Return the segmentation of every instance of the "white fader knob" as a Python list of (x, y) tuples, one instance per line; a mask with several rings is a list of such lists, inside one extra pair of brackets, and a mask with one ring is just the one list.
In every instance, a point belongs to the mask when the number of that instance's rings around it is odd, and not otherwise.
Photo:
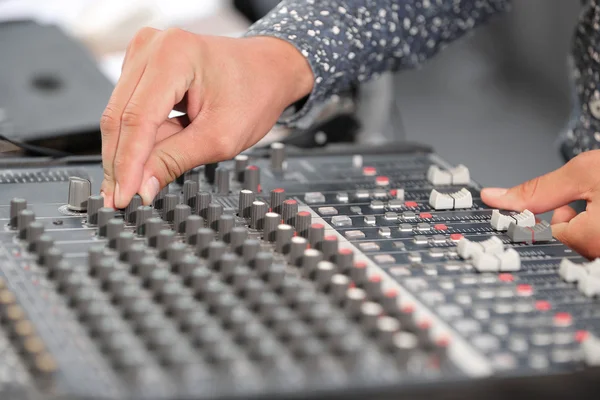
[(588, 366), (595, 367), (600, 366), (600, 339), (590, 333), (589, 336), (583, 341), (581, 345), (581, 349), (583, 354), (583, 358), (585, 362)]
[(504, 252), (504, 244), (498, 237), (494, 236), (484, 241), (478, 242), (474, 242), (467, 239), (463, 237), (457, 244), (457, 252), (460, 257), (466, 260), (472, 258), (475, 254), (479, 253), (496, 254), (500, 254)]
[(468, 168), (461, 164), (447, 171), (442, 169), (436, 165), (431, 165), (428, 170), (427, 175), (428, 181), (435, 186), (448, 185), (466, 185), (470, 183), (470, 173)]
[(501, 213), (500, 210), (493, 210), (491, 219), (490, 223), (493, 228), (498, 231), (507, 231), (511, 223), (515, 223), (517, 226), (528, 227), (532, 227), (536, 225), (535, 215), (529, 210), (525, 210), (519, 214), (511, 215), (506, 215)]
[(580, 264), (577, 264), (566, 258), (561, 261), (558, 272), (562, 279), (570, 283), (577, 282), (585, 278), (587, 272), (584, 266)]
[(456, 167), (450, 170), (452, 177), (452, 185), (468, 185), (470, 182), (470, 173), (468, 168), (461, 164)]
[(434, 189), (432, 191), (429, 198), (429, 205), (436, 210), (467, 209), (473, 207), (473, 199), (470, 191), (464, 188), (457, 192), (449, 194), (441, 193)]

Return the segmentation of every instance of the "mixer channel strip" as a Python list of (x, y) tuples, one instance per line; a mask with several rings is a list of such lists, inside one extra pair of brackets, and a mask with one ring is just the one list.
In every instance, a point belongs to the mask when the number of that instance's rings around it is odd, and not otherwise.
[[(267, 158), (248, 153), (226, 162), (194, 168), (162, 190), (149, 206), (137, 194), (123, 211), (107, 208), (97, 191), (103, 175), (100, 164), (82, 165), (67, 179), (4, 182), (0, 199), (0, 336), (11, 364), (11, 382), (0, 381), (0, 393), (19, 393), (29, 398), (160, 399), (278, 398), (298, 394), (316, 398), (360, 391), (371, 394), (481, 379), (569, 373), (600, 365), (600, 269), (553, 238), (548, 225), (527, 211), (492, 210), (484, 204), (466, 166), (452, 167), (432, 153), (287, 155), (285, 146), (274, 143)], [(10, 170), (13, 176), (63, 176), (64, 166)], [(9, 361), (0, 360), (1, 372)]]

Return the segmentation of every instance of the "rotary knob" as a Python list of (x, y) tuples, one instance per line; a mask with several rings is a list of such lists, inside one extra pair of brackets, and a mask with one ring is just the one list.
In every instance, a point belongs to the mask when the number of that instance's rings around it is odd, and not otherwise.
[(110, 220), (114, 218), (115, 214), (115, 210), (113, 208), (103, 207), (98, 210), (98, 222), (97, 220), (98, 228), (98, 232), (100, 237), (106, 237), (107, 233), (107, 225)]
[(271, 152), (270, 156), (271, 160), (271, 169), (276, 172), (280, 172), (284, 170), (285, 156), (285, 145), (281, 143), (273, 143), (271, 146)]
[(244, 185), (243, 183), (244, 188), (253, 192), (258, 193), (260, 192), (260, 169), (256, 166), (252, 165), (247, 167), (246, 167), (244, 175)]
[(277, 227), (281, 222), (281, 217), (278, 213), (270, 212), (265, 214), (264, 221), (264, 234), (263, 236), (265, 241), (267, 241), (271, 243), (275, 242), (276, 238), (276, 233)]
[(298, 205), (297, 200), (289, 199), (283, 202), (283, 223), (292, 226), (296, 226), (296, 216), (298, 213)]
[(144, 236), (146, 229), (146, 223), (152, 216), (152, 207), (148, 206), (141, 206), (137, 208), (136, 213), (135, 221), (136, 227), (136, 233), (140, 236)]
[(219, 167), (216, 171), (216, 192), (221, 195), (225, 195), (229, 194), (230, 184), (230, 171), (223, 167)]
[(239, 155), (235, 157), (235, 178), (239, 183), (243, 182), (244, 178), (245, 169), (248, 165), (249, 161), (249, 157), (246, 155)]
[(280, 188), (276, 188), (271, 191), (270, 201), (271, 211), (273, 212), (281, 215), (283, 211), (282, 209), (283, 203), (285, 199), (286, 194), (284, 189)]
[(126, 223), (131, 225), (136, 224), (136, 215), (138, 207), (142, 206), (142, 200), (141, 195), (135, 194), (128, 205), (125, 209), (124, 214), (124, 218)]
[(246, 218), (251, 218), (251, 206), (255, 199), (255, 193), (250, 190), (245, 189), (240, 191), (239, 198), (239, 204), (238, 213), (239, 217)]
[(27, 230), (28, 225), (35, 221), (35, 215), (33, 211), (26, 209), (21, 211), (18, 215), (17, 228), (19, 232), (19, 239), (23, 240), (26, 238)]
[(184, 181), (183, 189), (184, 199), (184, 204), (188, 205), (192, 210), (196, 210), (196, 197), (198, 190), (198, 182), (192, 180)]
[(220, 218), (218, 222), (218, 235), (219, 239), (229, 244), (231, 240), (231, 231), (233, 228), (235, 223), (235, 219), (233, 215), (227, 214), (223, 214)]
[(21, 211), (27, 209), (27, 200), (20, 198), (13, 198), (10, 203), (10, 225), (11, 229), (17, 229), (18, 223), (18, 216)]
[(88, 199), (91, 194), (91, 182), (87, 179), (76, 177), (69, 177), (68, 202), (68, 207), (71, 211), (80, 212), (86, 212), (88, 205)]
[(220, 203), (209, 203), (207, 214), (207, 226), (216, 232), (218, 229), (218, 222), (223, 212), (223, 207)]
[(264, 226), (264, 221), (265, 215), (267, 211), (267, 203), (260, 201), (253, 201), (251, 208), (251, 225), (250, 223), (251, 228), (258, 230), (262, 230)]
[(312, 218), (310, 212), (306, 211), (299, 211), (296, 216), (296, 226), (295, 224), (297, 235), (308, 239), (310, 224), (311, 226)]
[(209, 205), (212, 201), (212, 197), (211, 192), (201, 191), (196, 194), (196, 200), (197, 214), (206, 220)]
[(187, 217), (191, 215), (191, 207), (186, 204), (178, 204), (174, 210), (174, 228), (177, 233), (185, 233), (186, 226), (186, 221)]
[(179, 201), (179, 198), (177, 194), (167, 194), (164, 199), (163, 219), (168, 222), (173, 222), (174, 218), (175, 208)]
[(214, 184), (215, 180), (216, 170), (218, 166), (218, 163), (211, 163), (213, 164), (209, 164), (205, 165), (204, 171), (204, 175), (206, 180), (209, 184)]
[(87, 215), (88, 213), (87, 222), (90, 225), (98, 225), (98, 211), (104, 207), (104, 197), (100, 195), (94, 195), (88, 197), (87, 204)]

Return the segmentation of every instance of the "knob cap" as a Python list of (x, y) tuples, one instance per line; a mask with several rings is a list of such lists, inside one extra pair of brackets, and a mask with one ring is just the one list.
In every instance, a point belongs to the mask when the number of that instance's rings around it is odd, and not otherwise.
[(353, 265), (354, 261), (354, 254), (352, 250), (348, 248), (343, 248), (338, 250), (335, 259), (335, 263), (341, 273), (348, 274), (351, 269)]
[(126, 223), (132, 225), (136, 224), (137, 212), (138, 208), (142, 205), (142, 200), (141, 195), (135, 194), (128, 205), (125, 209), (124, 214), (124, 218)]
[(175, 194), (167, 194), (164, 199), (163, 219), (171, 224), (174, 220), (174, 212), (175, 208), (179, 202), (179, 197)]
[(174, 214), (174, 228), (177, 233), (184, 233), (186, 228), (185, 224), (187, 217), (191, 215), (191, 207), (186, 204), (179, 204), (175, 207)]
[(263, 236), (265, 241), (272, 243), (274, 243), (276, 239), (276, 233), (277, 227), (281, 222), (281, 217), (278, 213), (270, 212), (265, 214), (264, 221), (264, 232)]
[(107, 233), (107, 225), (110, 220), (114, 218), (115, 214), (115, 210), (113, 208), (103, 207), (98, 210), (98, 232), (100, 237), (106, 237)]
[(289, 200), (284, 201), (283, 206), (283, 215), (282, 213), (284, 223), (291, 226), (295, 226), (296, 222), (296, 216), (298, 212), (298, 205), (297, 201), (292, 199), (287, 199)]
[(223, 205), (214, 202), (209, 204), (207, 214), (207, 226), (216, 232), (218, 229), (218, 221), (221, 216), (223, 212)]
[(209, 264), (215, 266), (223, 255), (227, 250), (227, 246), (224, 242), (220, 241), (212, 241), (208, 246), (208, 260)]
[(184, 182), (183, 188), (184, 200), (184, 204), (188, 205), (192, 210), (196, 210), (196, 197), (198, 190), (198, 186), (199, 188), (198, 182), (192, 180), (188, 180)]
[(79, 212), (83, 212), (87, 210), (88, 204), (88, 199), (91, 194), (91, 182), (87, 179), (76, 177), (69, 177), (68, 202), (68, 208), (73, 211)]
[(156, 247), (159, 252), (159, 254), (163, 260), (166, 256), (166, 250), (169, 245), (175, 241), (175, 233), (168, 229), (162, 229), (158, 234), (156, 243), (157, 243)]
[(45, 254), (48, 250), (49, 249), (54, 246), (54, 241), (50, 235), (46, 234), (42, 234), (38, 239), (36, 242), (35, 247), (35, 252), (36, 252), (38, 256)]
[(240, 183), (244, 181), (244, 178), (245, 170), (248, 165), (249, 161), (249, 157), (246, 155), (239, 155), (235, 157), (235, 179)]
[(49, 269), (51, 269), (57, 265), (63, 258), (63, 252), (56, 247), (52, 247), (48, 249), (43, 253), (43, 258), (41, 261), (42, 265), (43, 265)]
[(230, 186), (230, 171), (223, 167), (219, 167), (216, 171), (216, 192), (221, 195), (225, 195), (229, 194)]
[(273, 255), (269, 252), (258, 252), (254, 258), (253, 262), (251, 264), (260, 276), (266, 274), (269, 268), (273, 263)]
[(246, 167), (244, 175), (244, 182), (243, 186), (245, 190), (246, 189), (256, 193), (260, 193), (260, 169), (256, 166), (253, 165)]
[(308, 247), (308, 240), (298, 236), (291, 239), (289, 257), (289, 264), (296, 266), (300, 266), (302, 257), (305, 251)]
[(276, 251), (282, 254), (288, 254), (290, 249), (290, 243), (292, 238), (294, 234), (294, 230), (292, 226), (285, 224), (281, 224), (277, 227), (276, 238)]
[(206, 181), (210, 184), (214, 184), (215, 180), (216, 170), (218, 166), (218, 163), (211, 163), (213, 164), (209, 164), (205, 165), (204, 174)]
[(129, 247), (122, 255), (121, 260), (126, 262), (131, 265), (133, 269), (137, 268), (140, 262), (145, 256), (145, 250), (146, 250), (144, 245), (140, 243), (132, 243)]
[(192, 245), (196, 245), (197, 233), (198, 229), (202, 228), (204, 226), (204, 222), (203, 218), (197, 215), (190, 215), (186, 218), (185, 225), (185, 233), (186, 243)]
[(285, 200), (285, 196), (286, 196), (285, 190), (281, 188), (276, 188), (278, 189), (273, 189), (271, 192), (270, 203), (272, 213), (273, 212), (281, 215), (283, 211), (282, 207)]
[(35, 221), (35, 215), (33, 211), (26, 209), (21, 211), (18, 215), (17, 222), (17, 228), (19, 232), (18, 237), (22, 240), (26, 238), (27, 230), (28, 225)]
[(94, 195), (88, 197), (87, 206), (87, 214), (88, 212), (87, 223), (90, 225), (98, 225), (98, 210), (104, 207), (104, 197), (100, 195)]
[(207, 218), (208, 206), (212, 201), (212, 197), (211, 192), (201, 191), (197, 193), (196, 198), (197, 214), (206, 220)]
[(240, 191), (239, 198), (239, 202), (238, 215), (243, 218), (251, 218), (251, 208), (252, 204), (255, 200), (255, 193), (250, 190), (244, 189)]
[(246, 239), (242, 246), (242, 255), (245, 265), (252, 265), (254, 259), (256, 255), (260, 250), (260, 243), (258, 240), (250, 239)]
[(127, 254), (134, 242), (134, 234), (130, 232), (121, 232), (116, 239), (116, 250), (124, 260), (127, 258)]
[(281, 143), (273, 143), (271, 146), (271, 169), (276, 172), (280, 172), (284, 170), (285, 152), (285, 145)]
[(252, 203), (251, 214), (251, 225), (250, 223), (251, 228), (258, 230), (262, 230), (264, 226), (264, 217), (267, 211), (267, 203), (260, 201), (255, 201)]
[(19, 213), (27, 208), (27, 200), (20, 198), (13, 198), (10, 203), (10, 229), (17, 229), (18, 223), (18, 217)]
[(323, 240), (324, 236), (324, 226), (319, 223), (315, 223), (310, 226), (309, 231), (309, 237), (308, 237), (311, 248), (314, 248), (318, 250), (321, 248), (321, 244)]
[(299, 211), (296, 216), (296, 226), (295, 224), (297, 235), (306, 238), (308, 238), (309, 233), (309, 229), (312, 221), (312, 215), (307, 211)]
[(321, 250), (324, 255), (324, 259), (328, 261), (334, 262), (338, 251), (338, 240), (337, 236), (330, 235), (325, 237), (322, 243)]
[(323, 255), (320, 251), (313, 249), (306, 249), (303, 254), (301, 262), (302, 274), (305, 277), (310, 277), (316, 270), (319, 262), (323, 261)]
[(219, 239), (223, 241), (229, 245), (231, 239), (230, 234), (234, 226), (235, 220), (234, 216), (229, 214), (224, 214), (219, 218), (218, 225), (218, 235)]
[(173, 270), (176, 270), (179, 263), (184, 256), (186, 249), (186, 245), (182, 243), (178, 242), (174, 242), (169, 245), (166, 250), (166, 260), (171, 266)]
[(136, 233), (140, 236), (145, 236), (146, 228), (146, 224), (148, 220), (152, 217), (152, 207), (148, 206), (139, 206), (136, 210), (135, 215)]

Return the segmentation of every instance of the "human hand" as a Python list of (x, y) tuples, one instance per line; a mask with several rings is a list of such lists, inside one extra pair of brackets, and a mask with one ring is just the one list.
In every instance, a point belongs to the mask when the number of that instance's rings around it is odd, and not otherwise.
[[(197, 166), (229, 159), (258, 142), (273, 126), (285, 108), (311, 92), (313, 81), (312, 71), (307, 61), (293, 46), (279, 39), (267, 37), (243, 38), (229, 38), (196, 35), (179, 29), (159, 30), (147, 28), (140, 30), (128, 47), (120, 79), (101, 119), (102, 154), (104, 177), (101, 189), (107, 207), (125, 208), (135, 193), (141, 194), (144, 204), (150, 204), (159, 190), (188, 170)], [(190, 123), (187, 127), (176, 118), (167, 118), (173, 109), (185, 112)]]
[[(574, 250), (591, 259), (600, 257), (600, 200), (600, 150), (594, 150), (579, 155), (560, 168), (548, 174), (536, 178), (510, 189), (489, 188), (482, 191), (482, 200), (491, 207), (510, 210), (521, 211), (527, 209), (536, 214), (555, 210), (551, 223), (554, 236), (559, 240)], [(587, 210), (578, 215), (568, 204), (577, 200), (587, 200)]]

